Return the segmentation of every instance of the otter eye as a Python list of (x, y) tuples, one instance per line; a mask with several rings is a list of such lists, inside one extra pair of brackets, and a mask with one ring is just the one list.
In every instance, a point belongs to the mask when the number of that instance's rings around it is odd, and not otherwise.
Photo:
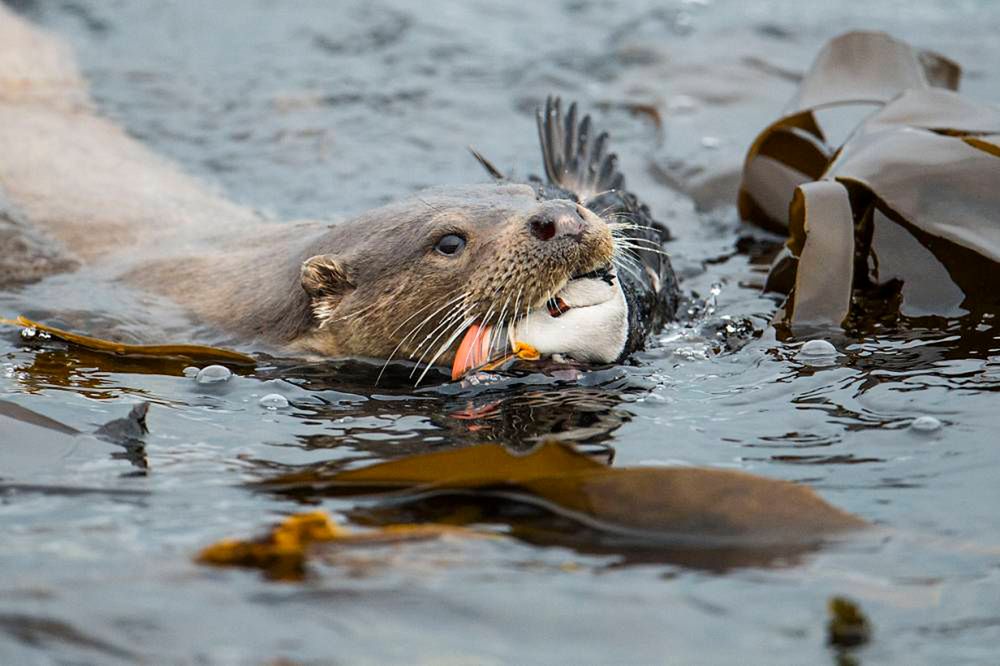
[(447, 256), (452, 256), (456, 255), (462, 251), (466, 244), (466, 240), (461, 236), (454, 234), (448, 234), (439, 239), (434, 249), (440, 254)]

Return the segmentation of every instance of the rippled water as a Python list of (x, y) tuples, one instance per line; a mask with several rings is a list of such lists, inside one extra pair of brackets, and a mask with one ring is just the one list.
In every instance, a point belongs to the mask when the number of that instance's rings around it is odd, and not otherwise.
[[(154, 368), (20, 340), (14, 331), (0, 333), (0, 396), (84, 431), (121, 415), (140, 398), (152, 403), (145, 449), (128, 453), (90, 439), (70, 451), (49, 451), (37, 442), (4, 441), (31, 450), (0, 473), (0, 663), (387, 663), (821, 663), (837, 657), (824, 643), (825, 602), (834, 593), (858, 599), (875, 624), (874, 641), (854, 655), (866, 663), (992, 663), (1000, 635), (1000, 449), (996, 435), (1000, 348), (993, 320), (913, 323), (907, 330), (880, 328), (864, 339), (832, 338), (838, 355), (800, 354), (801, 342), (777, 340), (766, 324), (776, 304), (756, 292), (764, 271), (729, 204), (744, 147), (778, 112), (822, 40), (851, 27), (880, 28), (953, 57), (966, 66), (965, 92), (994, 102), (1000, 81), (1000, 12), (992, 2), (572, 1), (524, 5), (485, 2), (199, 3), (18, 0), (14, 5), (72, 42), (101, 107), (138, 137), (227, 193), (278, 218), (340, 218), (428, 185), (484, 180), (464, 148), (471, 143), (498, 164), (524, 175), (540, 168), (531, 110), (549, 91), (580, 100), (612, 131), (630, 183), (678, 237), (669, 247), (699, 314), (694, 325), (672, 327), (632, 366), (598, 370), (572, 382), (536, 377), (466, 392), (447, 385), (413, 390), (396, 381), (372, 392), (373, 369), (359, 364), (300, 365), (282, 361), (216, 384), (199, 383), (179, 365)], [(730, 468), (812, 484), (827, 500), (885, 528), (818, 552), (760, 566), (736, 568), (503, 539), (434, 541), (331, 555), (301, 585), (271, 584), (252, 571), (204, 569), (191, 562), (199, 548), (224, 536), (253, 534), (303, 505), (300, 500), (250, 490), (245, 482), (302, 465), (343, 466), (490, 439), (523, 449), (552, 434), (626, 465), (669, 464)], [(88, 313), (82, 325), (159, 321), (169, 331), (177, 316), (125, 292), (90, 292), (66, 277), (0, 296), (0, 314), (24, 313), (52, 321), (68, 310)], [(311, 501), (345, 520), (360, 508), (353, 499), (315, 498)], [(635, 104), (656, 105), (662, 120), (628, 111)], [(271, 393), (286, 397), (288, 408), (271, 409), (260, 400)], [(750, 338), (725, 330), (749, 324), (757, 333)]]

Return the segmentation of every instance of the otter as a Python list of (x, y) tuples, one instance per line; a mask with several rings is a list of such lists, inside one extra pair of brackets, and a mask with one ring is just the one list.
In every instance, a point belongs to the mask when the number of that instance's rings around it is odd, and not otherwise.
[(62, 265), (88, 267), (97, 274), (167, 296), (203, 322), (219, 327), (247, 342), (327, 357), (410, 359), (420, 366), (450, 365), (456, 378), (521, 344), (555, 359), (607, 364), (625, 359), (676, 313), (679, 291), (663, 242), (669, 232), (627, 188), (607, 139), (573, 103), (564, 115), (560, 101), (551, 97), (537, 116), (545, 177), (515, 183), (473, 150), (493, 183), (432, 189), (334, 225), (313, 221), (269, 224), (254, 212), (222, 199), (156, 156), (97, 114), (71, 57), (62, 44), (0, 7), (0, 155), (0, 197), (61, 246), (66, 255)]

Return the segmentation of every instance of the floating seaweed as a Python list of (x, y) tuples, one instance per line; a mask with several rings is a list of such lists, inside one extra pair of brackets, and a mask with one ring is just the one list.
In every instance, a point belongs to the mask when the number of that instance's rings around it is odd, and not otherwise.
[(324, 512), (317, 511), (291, 515), (264, 535), (247, 540), (237, 539), (224, 539), (205, 548), (195, 558), (198, 563), (217, 566), (234, 566), (261, 569), (269, 579), (283, 581), (301, 581), (307, 574), (307, 561), (312, 548), (320, 544), (334, 544), (342, 546), (367, 546), (433, 539), (448, 535), (459, 534), (463, 536), (479, 537), (490, 536), (448, 525), (393, 525), (362, 532), (353, 531), (338, 525)]
[(256, 366), (256, 360), (251, 356), (230, 350), (200, 345), (180, 344), (142, 345), (122, 343), (70, 332), (33, 321), (23, 316), (18, 316), (16, 320), (0, 318), (0, 324), (22, 327), (22, 332), (29, 332), (32, 337), (40, 331), (48, 336), (94, 352), (137, 358), (166, 359), (178, 359), (193, 362), (208, 363), (212, 362), (240, 366)]
[[(766, 288), (789, 295), (778, 320), (794, 330), (818, 326), (851, 325), (853, 318), (876, 312), (914, 316), (958, 317), (980, 307), (1000, 306), (1000, 293), (990, 278), (1000, 258), (1000, 109), (965, 99), (956, 92), (961, 74), (959, 66), (941, 55), (918, 50), (883, 33), (851, 32), (831, 40), (819, 54), (781, 118), (765, 129), (752, 144), (745, 161), (738, 206), (742, 220), (789, 236), (786, 248), (772, 267)], [(821, 128), (816, 114), (847, 109), (866, 113), (841, 144), (832, 143)]]
[(826, 503), (806, 486), (734, 471), (683, 467), (613, 468), (561, 443), (550, 440), (527, 454), (513, 454), (500, 445), (482, 445), (410, 456), (346, 472), (316, 466), (261, 482), (264, 489), (311, 499), (324, 495), (372, 497), (376, 505), (355, 509), (350, 518), (371, 527), (410, 521), (466, 525), (508, 523), (511, 535), (529, 541), (569, 545), (583, 551), (619, 552), (626, 555), (658, 553), (661, 558), (709, 568), (768, 564), (820, 546), (829, 536), (864, 527), (867, 523)]

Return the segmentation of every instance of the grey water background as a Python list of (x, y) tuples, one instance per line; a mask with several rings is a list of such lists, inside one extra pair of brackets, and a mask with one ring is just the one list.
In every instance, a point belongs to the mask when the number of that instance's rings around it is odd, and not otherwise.
[[(1000, 640), (1000, 449), (997, 433), (1000, 352), (992, 320), (834, 340), (841, 354), (833, 363), (815, 367), (795, 356), (800, 343), (776, 341), (766, 325), (776, 304), (757, 293), (763, 267), (735, 249), (742, 230), (730, 202), (742, 154), (756, 132), (775, 117), (824, 40), (852, 27), (880, 29), (958, 60), (965, 67), (964, 92), (982, 101), (1000, 100), (1000, 8), (993, 2), (572, 1), (547, 3), (463, 2), (18, 2), (12, 5), (72, 43), (101, 109), (142, 141), (232, 197), (281, 219), (346, 217), (424, 186), (485, 180), (465, 149), (470, 143), (502, 167), (523, 175), (540, 170), (532, 110), (550, 91), (580, 101), (611, 132), (629, 184), (678, 237), (668, 246), (688, 292), (710, 306), (696, 325), (670, 327), (636, 365), (588, 376), (584, 392), (557, 386), (508, 395), (510, 422), (486, 433), (521, 447), (546, 434), (614, 450), (617, 465), (684, 464), (735, 469), (812, 484), (825, 499), (884, 528), (872, 535), (764, 567), (722, 568), (503, 540), (434, 542), (355, 552), (316, 563), (313, 578), (295, 586), (265, 582), (255, 571), (203, 569), (191, 561), (198, 549), (222, 537), (252, 535), (303, 505), (247, 489), (244, 483), (270, 471), (327, 461), (368, 461), (477, 440), (452, 414), (466, 399), (440, 390), (378, 392), (307, 367), (260, 373), (208, 390), (179, 373), (153, 375), (23, 343), (14, 333), (0, 333), (0, 396), (82, 429), (121, 415), (140, 398), (151, 401), (144, 470), (95, 444), (43, 467), (30, 481), (92, 491), (84, 494), (4, 491), (0, 498), (0, 664), (97, 663), (578, 663), (826, 663), (838, 658), (824, 643), (825, 602), (834, 593), (858, 599), (875, 624), (874, 642), (854, 654), (861, 663), (997, 663)], [(71, 280), (0, 294), (0, 314), (44, 313), (48, 297), (100, 319), (147, 320), (157, 313), (72, 287)], [(751, 321), (763, 335), (734, 352), (719, 348), (728, 318)], [(289, 410), (269, 411), (257, 400), (276, 391), (292, 401)], [(355, 507), (350, 500), (316, 499), (318, 506), (343, 517)], [(924, 433), (910, 426), (920, 416), (934, 416), (942, 428)], [(629, 111), (629, 104), (656, 105), (663, 122)], [(518, 419), (540, 404), (545, 416)]]

